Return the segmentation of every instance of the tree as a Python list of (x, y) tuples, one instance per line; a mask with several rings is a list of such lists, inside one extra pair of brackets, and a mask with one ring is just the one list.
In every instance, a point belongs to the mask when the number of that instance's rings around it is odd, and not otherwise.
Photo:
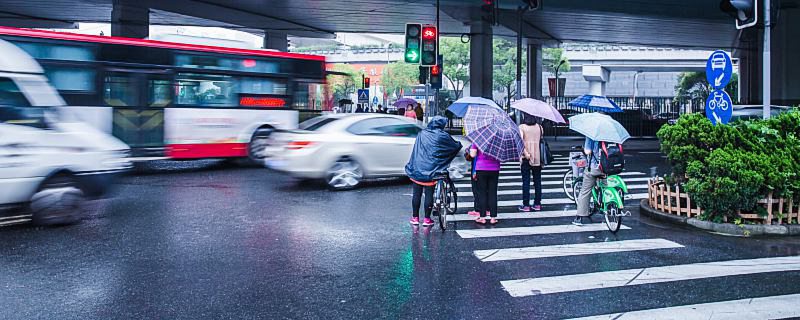
[[(678, 75), (678, 83), (675, 88), (677, 98), (690, 99), (699, 99), (706, 100), (712, 90), (706, 79), (706, 74), (703, 72), (685, 72)], [(730, 95), (733, 102), (738, 103), (738, 74), (734, 73), (729, 84), (725, 87), (725, 91)]]
[[(542, 50), (543, 60), (543, 66), (548, 72), (553, 74), (557, 79), (561, 73), (570, 71), (571, 67), (568, 58), (564, 54), (564, 50), (561, 48), (545, 48)], [(561, 65), (559, 69), (559, 64)]]
[(453, 89), (455, 95), (455, 99), (459, 99), (463, 93), (463, 89), (469, 81), (469, 64), (470, 60), (469, 53), (469, 44), (463, 43), (460, 39), (444, 37), (440, 39), (440, 52), (443, 56), (444, 62), (444, 75), (447, 79)]
[(382, 83), (386, 90), (387, 94), (398, 94), (401, 89), (411, 86), (418, 82), (419, 74), (419, 65), (406, 63), (401, 61), (392, 63), (387, 66), (382, 77)]
[(356, 85), (360, 79), (361, 73), (352, 66), (348, 64), (339, 63), (332, 66), (332, 71), (343, 73), (344, 75), (328, 75), (328, 83), (332, 90), (335, 101), (349, 98), (351, 94), (355, 93)]
[[(505, 104), (506, 108), (510, 108), (511, 99), (516, 93), (516, 79), (517, 51), (516, 44), (504, 39), (496, 39), (493, 43), (493, 58), (494, 62), (493, 75), (493, 86), (495, 90), (504, 91), (506, 95)], [(526, 58), (524, 54), (522, 56), (522, 65), (523, 71), (526, 66)]]

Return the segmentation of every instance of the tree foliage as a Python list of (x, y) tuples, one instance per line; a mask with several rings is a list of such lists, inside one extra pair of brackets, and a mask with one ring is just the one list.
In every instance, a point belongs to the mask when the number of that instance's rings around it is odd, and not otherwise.
[[(687, 99), (699, 99), (706, 100), (712, 89), (708, 83), (704, 72), (685, 72), (678, 75), (678, 83), (675, 88), (676, 93), (676, 97)], [(738, 74), (734, 73), (729, 84), (725, 87), (725, 91), (730, 95), (733, 102), (735, 103), (739, 101), (738, 96)]]
[(361, 73), (352, 66), (348, 64), (337, 63), (333, 65), (330, 70), (346, 74), (344, 75), (329, 75), (327, 79), (329, 85), (332, 90), (335, 101), (349, 98), (351, 94), (355, 93), (356, 86), (360, 79)]
[(455, 96), (455, 100), (461, 97), (464, 88), (469, 81), (469, 66), (470, 60), (469, 51), (470, 53), (469, 44), (461, 42), (460, 39), (454, 38), (444, 37), (440, 39), (440, 52), (443, 56), (444, 62), (444, 75), (447, 79), (453, 89)]
[[(493, 42), (493, 58), (494, 62), (493, 75), (493, 85), (494, 89), (505, 93), (506, 98), (503, 104), (506, 108), (510, 108), (511, 99), (516, 93), (516, 79), (517, 57), (516, 44), (510, 41), (503, 39), (495, 39)], [(526, 67), (526, 54), (522, 54), (522, 65), (523, 71)]]
[(399, 94), (402, 89), (408, 87), (412, 86), (418, 82), (419, 72), (419, 67), (415, 64), (411, 64), (402, 61), (389, 64), (386, 68), (382, 79), (382, 83), (388, 94)]
[[(568, 59), (564, 54), (564, 50), (561, 48), (542, 48), (542, 54), (543, 66), (547, 72), (553, 74), (556, 78), (562, 73), (567, 72), (571, 70), (571, 66)], [(559, 64), (561, 64), (559, 69)]]

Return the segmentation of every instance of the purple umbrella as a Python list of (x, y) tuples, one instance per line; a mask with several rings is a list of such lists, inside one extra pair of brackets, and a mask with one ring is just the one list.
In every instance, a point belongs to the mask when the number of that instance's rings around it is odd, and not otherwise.
[(502, 162), (513, 161), (518, 161), (524, 148), (523, 142), (518, 128), (514, 122), (501, 109), (487, 108), (469, 108), (464, 118), (465, 131), (468, 139), (474, 143), (479, 150), (485, 154)]
[(409, 98), (402, 98), (395, 101), (393, 105), (398, 108), (402, 107), (406, 107), (408, 105), (416, 105), (417, 103), (417, 101), (413, 99)]
[(525, 98), (512, 103), (511, 107), (519, 110), (529, 115), (547, 119), (557, 123), (566, 123), (563, 117), (557, 109), (543, 101), (529, 98)]

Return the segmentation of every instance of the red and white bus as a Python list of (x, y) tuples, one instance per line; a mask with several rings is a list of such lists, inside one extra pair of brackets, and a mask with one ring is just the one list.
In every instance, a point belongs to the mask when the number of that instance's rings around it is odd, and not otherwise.
[(115, 136), (131, 146), (133, 155), (142, 159), (155, 158), (188, 159), (209, 158), (250, 157), (256, 160), (264, 158), (269, 134), (275, 129), (294, 129), (300, 121), (330, 109), (325, 88), (325, 58), (321, 56), (258, 50), (250, 50), (115, 37), (100, 36), (0, 27), (0, 38), (14, 43), (39, 61), (50, 80), (70, 105), (62, 110), (62, 116), (87, 123)]

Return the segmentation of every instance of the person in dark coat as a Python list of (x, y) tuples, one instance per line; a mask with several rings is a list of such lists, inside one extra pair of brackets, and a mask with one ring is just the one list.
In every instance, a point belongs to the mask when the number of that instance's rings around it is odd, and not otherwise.
[(462, 148), (462, 144), (454, 139), (444, 130), (447, 124), (447, 119), (436, 115), (430, 122), (427, 128), (419, 133), (416, 139), (410, 159), (405, 168), (406, 173), (413, 183), (412, 212), (411, 225), (419, 225), (419, 212), (423, 191), (425, 195), (425, 218), (422, 226), (433, 226), (433, 221), (430, 217), (433, 205), (433, 194), (437, 176), (443, 172), (446, 172), (451, 162), (455, 158)]

